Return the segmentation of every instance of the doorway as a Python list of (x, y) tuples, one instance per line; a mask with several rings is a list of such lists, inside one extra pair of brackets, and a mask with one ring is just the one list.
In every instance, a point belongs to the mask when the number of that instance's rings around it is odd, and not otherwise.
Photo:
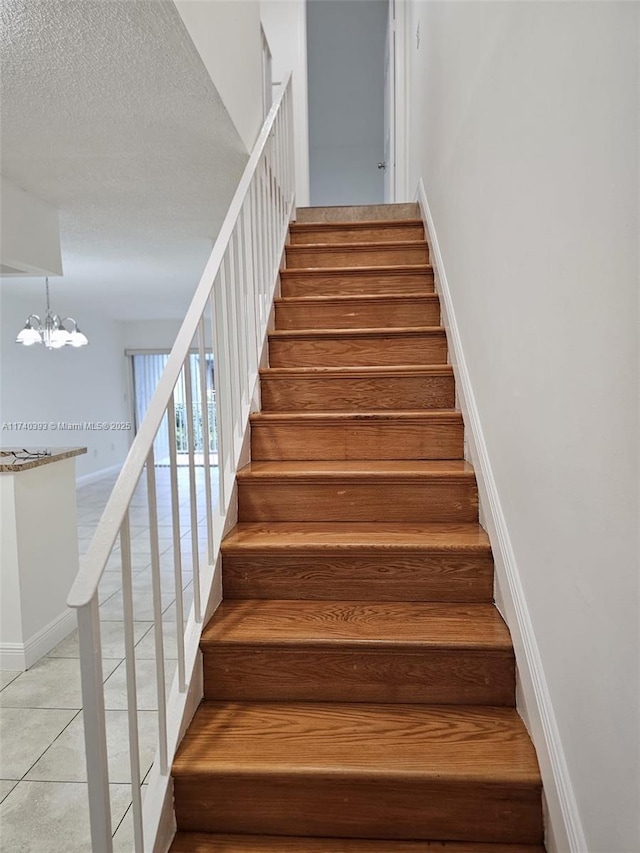
[[(391, 180), (385, 177), (390, 165), (385, 158), (385, 145), (389, 156), (392, 134), (392, 103), (385, 94), (394, 60), (387, 47), (390, 12), (389, 0), (307, 0), (307, 19), (310, 180), (311, 204), (315, 206), (380, 204), (390, 199)], [(385, 116), (389, 130), (385, 131)]]

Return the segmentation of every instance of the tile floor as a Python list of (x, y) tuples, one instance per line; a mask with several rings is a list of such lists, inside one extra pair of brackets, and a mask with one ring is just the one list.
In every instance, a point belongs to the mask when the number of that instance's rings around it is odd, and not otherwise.
[[(73, 633), (25, 673), (0, 671), (0, 853), (89, 853), (90, 848), (77, 631)], [(133, 845), (125, 673), (120, 548), (115, 547), (100, 585), (100, 604), (114, 848), (117, 853), (130, 853)], [(145, 778), (152, 764), (157, 742), (157, 711), (148, 518), (146, 483), (139, 484), (130, 511), (132, 554), (141, 772)], [(166, 677), (168, 691), (176, 669), (175, 586), (169, 468), (156, 468)], [(78, 489), (78, 534), (81, 555), (86, 551), (116, 477), (109, 476)], [(188, 501), (188, 469), (180, 468), (179, 479), (184, 612), (191, 606), (192, 584), (190, 513)], [(198, 551), (206, 550), (206, 524), (203, 468), (197, 468)], [(217, 487), (214, 468), (213, 487), (215, 500)]]

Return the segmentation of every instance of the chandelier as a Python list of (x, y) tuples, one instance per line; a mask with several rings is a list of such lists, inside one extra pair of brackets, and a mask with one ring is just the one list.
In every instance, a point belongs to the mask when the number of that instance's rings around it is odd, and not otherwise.
[[(46, 286), (46, 314), (43, 321), (37, 314), (29, 314), (24, 327), (16, 336), (16, 343), (27, 346), (44, 343), (47, 349), (59, 349), (65, 346), (81, 347), (88, 344), (88, 338), (79, 330), (76, 320), (70, 317), (61, 318), (60, 315), (52, 313), (50, 305), (48, 276), (45, 280)], [(73, 324), (70, 331), (64, 324)]]

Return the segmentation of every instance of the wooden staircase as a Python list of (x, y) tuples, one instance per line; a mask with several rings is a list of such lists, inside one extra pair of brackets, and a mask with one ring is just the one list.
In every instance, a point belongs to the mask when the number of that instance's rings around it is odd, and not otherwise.
[(179, 853), (541, 853), (543, 836), (541, 780), (533, 746), (515, 708), (515, 662), (509, 632), (493, 603), (493, 565), (488, 538), (478, 523), (478, 494), (473, 468), (463, 459), (463, 422), (454, 405), (454, 382), (421, 220), (397, 216), (399, 207), (356, 211), (357, 221), (336, 222), (340, 211), (306, 211), (303, 222), (292, 224), (274, 330), (269, 339), (270, 367), (261, 372), (262, 410), (251, 418), (252, 462), (238, 473), (239, 522), (223, 544), (223, 602), (203, 634), (204, 697), (172, 766), (178, 834), (171, 849)]

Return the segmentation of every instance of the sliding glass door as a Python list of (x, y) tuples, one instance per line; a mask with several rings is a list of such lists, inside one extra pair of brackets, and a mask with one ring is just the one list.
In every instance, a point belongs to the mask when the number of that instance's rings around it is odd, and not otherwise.
[[(190, 357), (191, 389), (193, 400), (194, 454), (198, 465), (203, 465), (204, 441), (208, 439), (212, 465), (217, 465), (217, 445), (215, 401), (215, 378), (213, 358), (210, 354), (206, 355), (206, 369), (207, 381), (206, 400), (201, 399), (199, 375), (200, 366), (198, 353), (192, 353)], [(134, 353), (132, 356), (133, 372), (135, 424), (137, 430), (143, 419), (168, 359), (168, 353)], [(178, 464), (188, 464), (189, 440), (186, 410), (186, 391), (185, 376), (183, 370), (175, 389), (176, 449)], [(158, 465), (169, 465), (169, 430), (165, 414), (165, 418), (158, 432), (154, 445), (155, 458)], [(204, 435), (202, 412), (205, 404), (208, 408), (209, 436)]]

